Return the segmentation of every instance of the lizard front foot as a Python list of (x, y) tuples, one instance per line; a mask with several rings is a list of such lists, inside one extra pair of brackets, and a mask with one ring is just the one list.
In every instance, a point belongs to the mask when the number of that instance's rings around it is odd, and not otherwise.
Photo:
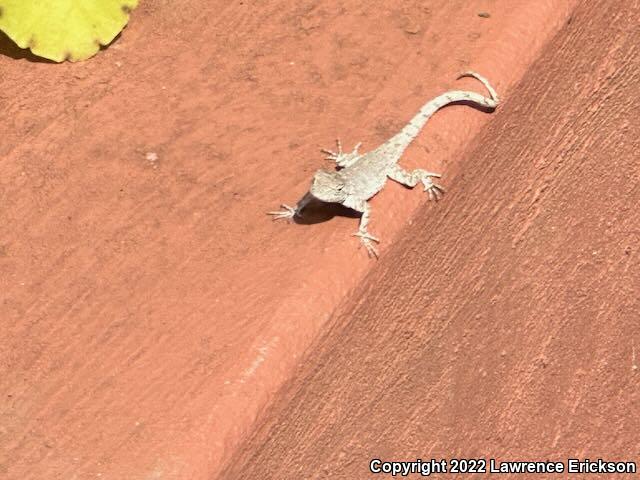
[(337, 152), (325, 149), (320, 150), (324, 153), (329, 154), (325, 159), (333, 161), (340, 167), (347, 167), (351, 165), (357, 161), (360, 157), (358, 150), (362, 144), (361, 142), (356, 145), (351, 153), (344, 153), (342, 149), (341, 143), (339, 139), (337, 139), (336, 142), (338, 148)]
[(430, 173), (422, 178), (422, 182), (424, 185), (424, 191), (428, 192), (430, 201), (434, 200), (438, 202), (445, 192), (444, 187), (432, 181), (430, 177), (440, 178), (441, 175), (437, 174), (432, 174)]
[(289, 219), (293, 218), (296, 214), (296, 209), (285, 204), (282, 204), (281, 206), (283, 210), (271, 212), (267, 212), (268, 215), (272, 215), (274, 220), (283, 219)]
[(352, 236), (360, 237), (361, 242), (365, 247), (369, 256), (370, 257), (374, 257), (377, 259), (379, 256), (378, 252), (374, 246), (372, 242), (380, 243), (380, 240), (372, 235), (365, 231), (359, 231)]

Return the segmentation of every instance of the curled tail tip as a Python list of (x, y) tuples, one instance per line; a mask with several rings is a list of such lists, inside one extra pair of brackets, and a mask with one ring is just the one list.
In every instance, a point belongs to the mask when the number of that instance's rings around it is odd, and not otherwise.
[(486, 78), (474, 71), (468, 71), (463, 72), (456, 78), (459, 79), (465, 77), (472, 77), (476, 79), (482, 83), (489, 91), (491, 98), (496, 105), (492, 108), (496, 108), (500, 100), (500, 99), (497, 93)]

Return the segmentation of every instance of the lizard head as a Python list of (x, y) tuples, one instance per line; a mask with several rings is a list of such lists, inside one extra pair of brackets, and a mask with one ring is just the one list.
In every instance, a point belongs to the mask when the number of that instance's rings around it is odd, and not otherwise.
[(347, 195), (344, 189), (345, 184), (342, 177), (339, 172), (333, 172), (325, 170), (318, 170), (313, 177), (312, 184), (309, 191), (312, 195), (323, 202), (334, 203), (341, 203), (346, 199)]

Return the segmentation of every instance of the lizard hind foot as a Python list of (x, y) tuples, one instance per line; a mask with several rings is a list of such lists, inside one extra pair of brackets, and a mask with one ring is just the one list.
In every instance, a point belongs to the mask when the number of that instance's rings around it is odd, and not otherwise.
[(424, 177), (422, 181), (424, 185), (424, 191), (429, 193), (429, 201), (439, 201), (442, 197), (446, 191), (444, 187), (441, 185), (433, 182), (430, 177)]

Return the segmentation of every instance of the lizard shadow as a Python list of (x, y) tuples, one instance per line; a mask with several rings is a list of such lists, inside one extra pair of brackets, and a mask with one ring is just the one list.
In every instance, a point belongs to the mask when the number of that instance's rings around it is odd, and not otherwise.
[(328, 203), (315, 200), (311, 202), (302, 210), (301, 215), (293, 218), (294, 224), (311, 225), (326, 222), (337, 216), (352, 218), (360, 218), (361, 214), (349, 208), (337, 203)]

